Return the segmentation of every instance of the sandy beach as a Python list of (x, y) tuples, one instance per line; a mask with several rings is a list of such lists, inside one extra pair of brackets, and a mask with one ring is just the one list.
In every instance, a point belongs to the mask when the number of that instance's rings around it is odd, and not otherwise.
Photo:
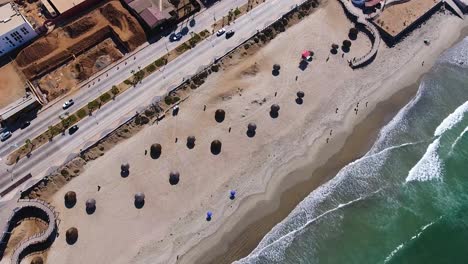
[[(71, 181), (53, 195), (50, 201), (60, 213), (59, 236), (47, 254), (47, 263), (229, 263), (247, 254), (273, 225), (284, 218), (299, 201), (348, 162), (362, 154), (370, 144), (381, 126), (415, 94), (418, 80), (431, 66), (439, 54), (455, 42), (466, 23), (452, 15), (439, 13), (395, 47), (387, 48), (383, 42), (375, 61), (365, 68), (353, 71), (346, 60), (366, 53), (372, 46), (367, 36), (360, 32), (349, 53), (330, 54), (331, 44), (344, 41), (353, 24), (347, 19), (339, 2), (330, 0), (314, 13), (281, 34), (264, 47), (251, 46), (245, 53), (237, 54), (216, 73), (212, 74), (202, 86), (190, 92), (190, 97), (181, 104), (179, 114), (147, 127), (129, 139), (119, 144), (96, 160), (87, 164), (83, 173)], [(300, 55), (304, 49), (315, 51), (314, 59), (305, 70), (299, 69)], [(64, 206), (64, 194), (69, 191), (76, 191), (78, 204), (69, 209)], [(77, 227), (79, 234), (78, 241), (72, 245), (67, 244), (64, 233), (71, 227)], [(158, 159), (152, 159), (149, 153), (150, 145), (160, 143), (163, 151)], [(134, 207), (134, 195), (138, 192), (145, 193), (145, 204), (140, 210)], [(96, 200), (97, 210), (89, 216), (85, 210), (85, 201), (91, 198)], [(221, 140), (222, 146), (221, 153), (215, 156), (209, 151), (212, 140)], [(172, 170), (180, 173), (180, 182), (176, 185), (169, 184), (169, 174)], [(214, 119), (216, 109), (223, 109), (227, 115), (221, 124)], [(247, 124), (254, 122), (257, 126), (255, 137), (246, 136)], [(120, 167), (124, 162), (130, 165), (129, 177), (120, 177)], [(279, 116), (273, 119), (269, 113), (272, 103), (280, 106)], [(297, 91), (305, 91), (304, 103), (298, 105), (295, 100)], [(196, 136), (195, 148), (189, 149), (186, 145), (187, 136)], [(278, 76), (271, 75), (273, 64), (278, 64), (282, 67)], [(230, 189), (237, 192), (236, 200), (229, 200)], [(211, 222), (205, 219), (207, 210), (214, 213)], [(423, 43), (423, 38), (431, 41), (430, 48)]]

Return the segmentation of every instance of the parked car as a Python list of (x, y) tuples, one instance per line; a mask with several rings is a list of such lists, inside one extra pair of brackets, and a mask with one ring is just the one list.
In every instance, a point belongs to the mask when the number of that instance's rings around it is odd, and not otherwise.
[(226, 39), (227, 39), (231, 38), (235, 33), (235, 31), (231, 30), (230, 30), (226, 33), (226, 37), (225, 35)]
[(175, 33), (171, 34), (170, 39), (172, 41), (176, 41), (180, 40), (183, 36), (180, 32), (179, 33)]
[(69, 100), (64, 103), (62, 108), (65, 110), (66, 109), (67, 109), (73, 105), (74, 103), (73, 99), (71, 99)]
[(30, 121), (26, 121), (22, 123), (20, 127), (22, 129), (24, 129), (30, 125)]
[(75, 125), (69, 128), (69, 135), (71, 135), (75, 133), (79, 128), (77, 125)]
[(227, 29), (223, 28), (219, 30), (218, 30), (216, 34), (218, 37), (223, 35), (226, 31), (226, 30)]
[(12, 136), (12, 133), (9, 131), (5, 131), (7, 132), (3, 132), (0, 136), (0, 139), (2, 142), (5, 141)]

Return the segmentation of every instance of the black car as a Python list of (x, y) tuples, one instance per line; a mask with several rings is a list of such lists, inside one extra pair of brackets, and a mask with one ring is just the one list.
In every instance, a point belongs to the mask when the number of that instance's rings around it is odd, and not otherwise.
[(26, 121), (22, 123), (20, 127), (22, 129), (24, 129), (30, 125), (30, 121)]
[(236, 32), (232, 30), (228, 30), (230, 31), (226, 32), (226, 36), (225, 34), (226, 39), (228, 39), (232, 37), (235, 33)]
[(79, 128), (77, 125), (75, 125), (69, 128), (69, 135), (71, 135), (75, 133)]
[(171, 34), (170, 39), (172, 41), (177, 41), (179, 40), (184, 36), (180, 33), (173, 33), (175, 34)]

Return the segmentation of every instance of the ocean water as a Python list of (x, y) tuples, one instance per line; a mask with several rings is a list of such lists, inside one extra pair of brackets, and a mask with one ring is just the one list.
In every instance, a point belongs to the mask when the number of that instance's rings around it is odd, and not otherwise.
[(468, 263), (468, 37), (440, 56), (437, 63), (423, 79), (416, 97), (399, 112), (395, 118), (381, 130), (378, 138), (369, 152), (362, 158), (346, 166), (330, 181), (313, 192), (295, 208), (289, 216), (269, 232), (250, 255), (235, 263), (242, 264), (280, 263), (284, 264), (315, 263), (339, 264), (346, 263), (394, 263), (429, 264), (448, 263)]

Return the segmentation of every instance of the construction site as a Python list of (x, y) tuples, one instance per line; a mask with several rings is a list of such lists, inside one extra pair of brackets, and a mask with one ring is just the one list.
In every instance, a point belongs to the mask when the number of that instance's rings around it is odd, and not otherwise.
[(119, 1), (111, 1), (100, 5), (90, 12), (69, 24), (59, 26), (45, 36), (37, 40), (18, 54), (15, 60), (19, 68), (29, 80), (45, 94), (48, 102), (72, 90), (81, 82), (122, 57), (124, 53), (131, 52), (146, 41), (146, 35), (136, 19), (123, 7)]

